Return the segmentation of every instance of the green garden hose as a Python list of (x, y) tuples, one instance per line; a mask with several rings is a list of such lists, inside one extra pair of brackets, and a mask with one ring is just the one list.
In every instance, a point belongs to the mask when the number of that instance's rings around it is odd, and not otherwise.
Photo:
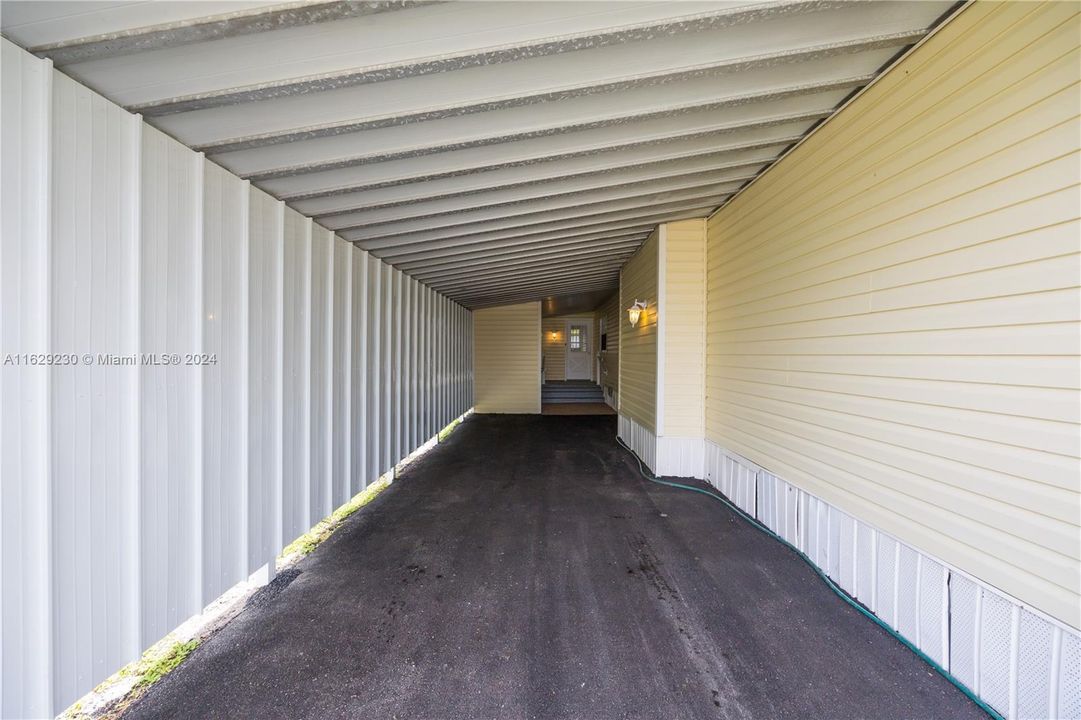
[(806, 554), (733, 503), (722, 495), (701, 488), (660, 479), (647, 472), (640, 458), (622, 439), (617, 437), (617, 442), (635, 458), (641, 475), (650, 482), (679, 489), (700, 493), (721, 502), (757, 529), (785, 545), (799, 556), (823, 581), (836, 595), (891, 635), (923, 660), (958, 689), (988, 715), (996, 720), (1006, 720), (1003, 716), (974, 693), (953, 676), (942, 666), (852, 597), (840, 587), (817, 566)]

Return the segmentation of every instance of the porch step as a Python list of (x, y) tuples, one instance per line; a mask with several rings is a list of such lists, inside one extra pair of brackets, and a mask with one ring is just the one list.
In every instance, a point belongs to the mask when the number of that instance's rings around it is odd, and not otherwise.
[(542, 403), (604, 403), (604, 398), (603, 390), (599, 385), (588, 382), (572, 382), (557, 382), (545, 383), (542, 387)]

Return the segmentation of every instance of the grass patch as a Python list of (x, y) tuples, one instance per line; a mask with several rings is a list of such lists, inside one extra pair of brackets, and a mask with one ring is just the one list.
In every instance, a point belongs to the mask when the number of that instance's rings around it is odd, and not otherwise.
[[(169, 635), (146, 650), (139, 659), (130, 663), (98, 685), (93, 692), (75, 703), (58, 716), (58, 720), (119, 720), (130, 706), (145, 693), (147, 689), (181, 664), (202, 642), (201, 636), (185, 641), (176, 641)], [(84, 701), (89, 699), (89, 707), (84, 707)]]
[(138, 687), (148, 687), (159, 680), (174, 669), (181, 663), (198, 647), (201, 641), (198, 637), (186, 642), (179, 642), (174, 644), (161, 656), (149, 662), (149, 664), (139, 672), (141, 676), (137, 684)]
[(351, 515), (370, 502), (387, 487), (391, 484), (391, 479), (388, 474), (370, 485), (317, 524), (309, 531), (299, 537), (283, 549), (280, 557), (287, 557), (294, 554), (308, 555), (325, 540)]
[(461, 424), (462, 420), (463, 419), (459, 418), (453, 421), (438, 433), (438, 441), (442, 442), (453, 433), (456, 428)]

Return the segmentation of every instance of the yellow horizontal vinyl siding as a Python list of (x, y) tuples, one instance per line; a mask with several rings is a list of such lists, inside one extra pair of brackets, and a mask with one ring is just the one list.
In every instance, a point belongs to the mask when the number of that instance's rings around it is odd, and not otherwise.
[(473, 314), (474, 331), (474, 405), (476, 413), (540, 413), (540, 367), (541, 317), (539, 301), (522, 304), (475, 310)]
[[(605, 318), (606, 332), (606, 349), (602, 352), (604, 376), (598, 380), (602, 386), (610, 388), (613, 396), (618, 397), (619, 377), (619, 349), (621, 325), (620, 299), (618, 291), (609, 300), (604, 303), (598, 311), (598, 316)], [(598, 330), (597, 348), (600, 348), (599, 334)]]
[[(595, 311), (592, 318), (591, 327), (593, 345), (591, 352), (595, 358), (600, 358), (601, 335), (601, 312)], [(600, 384), (599, 369), (598, 364), (594, 361), (592, 373), (594, 381)]]
[(658, 247), (659, 243), (658, 232), (654, 231), (635, 255), (622, 267), (620, 289), (620, 308), (627, 308), (636, 300), (648, 302), (648, 307), (642, 314), (636, 327), (631, 327), (625, 312), (620, 313), (619, 382), (619, 412), (652, 432), (656, 432), (657, 348)]
[(664, 329), (664, 420), (662, 434), (668, 437), (702, 438), (704, 433), (705, 317), (706, 292), (705, 281), (706, 249), (706, 222), (704, 218), (665, 224), (665, 264)]
[(566, 322), (564, 318), (558, 317), (551, 317), (542, 319), (543, 340), (542, 345), (545, 377), (546, 381), (561, 381), (565, 379), (566, 356)]
[(1081, 309), (1079, 250), (1079, 24), (1077, 4), (973, 3), (709, 220), (707, 245), (706, 436), (841, 508), (1076, 627), (1080, 627), (1081, 539), (1079, 456)]

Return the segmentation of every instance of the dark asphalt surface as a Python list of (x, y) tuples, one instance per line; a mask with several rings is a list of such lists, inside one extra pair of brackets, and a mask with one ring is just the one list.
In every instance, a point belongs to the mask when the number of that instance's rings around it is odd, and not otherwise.
[(419, 461), (296, 568), (300, 573), (282, 577), (230, 624), (211, 638), (131, 708), (124, 718), (390, 718), (446, 720), (485, 718), (671, 718), (985, 718), (976, 706), (903, 646), (836, 597), (794, 553), (749, 526), (721, 504), (697, 494), (644, 482), (630, 455), (616, 445), (614, 417), (473, 416), (442, 445)]

